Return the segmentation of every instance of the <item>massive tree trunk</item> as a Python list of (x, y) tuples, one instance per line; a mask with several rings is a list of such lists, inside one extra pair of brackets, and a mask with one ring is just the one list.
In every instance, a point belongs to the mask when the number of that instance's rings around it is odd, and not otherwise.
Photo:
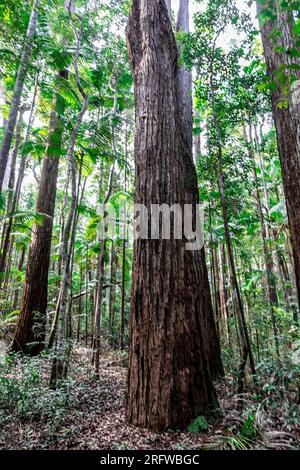
[[(59, 93), (55, 93), (52, 116), (50, 121), (49, 138), (47, 150), (43, 163), (36, 209), (37, 213), (42, 215), (43, 219), (41, 223), (35, 223), (32, 230), (32, 236), (28, 259), (26, 275), (20, 314), (13, 341), (12, 348), (15, 351), (20, 351), (33, 355), (37, 354), (44, 348), (45, 338), (45, 329), (47, 302), (48, 278), (53, 220), (54, 215), (59, 159), (62, 140), (63, 126), (61, 117), (64, 113), (65, 105), (65, 101)], [(67, 72), (63, 71), (59, 73), (59, 78), (67, 79)]]
[(0, 192), (2, 187), (2, 186), (7, 164), (8, 157), (11, 145), (15, 126), (21, 98), (25, 80), (26, 73), (36, 27), (38, 11), (40, 0), (34, 0), (28, 26), (23, 50), (18, 69), (16, 82), (15, 85), (8, 118), (3, 138), (0, 154)]
[[(267, 20), (261, 21), (261, 32), (265, 58), (268, 72), (272, 81), (276, 86), (271, 89), (273, 116), (276, 128), (278, 147), (282, 170), (283, 182), (288, 214), (292, 245), (299, 304), (300, 305), (300, 192), (300, 122), (299, 101), (295, 100), (295, 96), (292, 92), (288, 97), (284, 95), (284, 89), (286, 89), (286, 83), (282, 84), (277, 78), (277, 72), (284, 67), (284, 72), (287, 76), (292, 73), (298, 78), (297, 86), (299, 87), (300, 71), (294, 68), (290, 68), (293, 62), (293, 58), (289, 51), (295, 48), (295, 42), (292, 35), (293, 21), (292, 14), (280, 9), (280, 7), (275, 5), (274, 9), (275, 21)], [(274, 44), (274, 34), (272, 38), (271, 36), (274, 30), (279, 32), (276, 37), (280, 44)], [(258, 15), (262, 12), (263, 6), (257, 2)], [(282, 101), (287, 99), (287, 106), (279, 106)], [(299, 66), (299, 59), (294, 59), (295, 64)]]
[[(156, 430), (184, 428), (197, 416), (206, 412), (216, 399), (210, 375), (209, 366), (205, 352), (205, 334), (202, 330), (205, 311), (211, 311), (210, 293), (201, 251), (193, 252), (186, 250), (185, 239), (178, 240), (171, 236), (171, 240), (138, 239), (135, 244), (131, 306), (129, 366), (126, 409), (129, 422)], [(198, 201), (198, 190), (194, 167), (186, 162), (193, 162), (184, 141), (180, 101), (178, 95), (178, 53), (165, 0), (150, 1), (134, 0), (128, 26), (128, 43), (135, 84), (136, 114), (135, 158), (136, 164), (136, 202), (145, 206), (150, 210), (152, 204), (183, 204)]]

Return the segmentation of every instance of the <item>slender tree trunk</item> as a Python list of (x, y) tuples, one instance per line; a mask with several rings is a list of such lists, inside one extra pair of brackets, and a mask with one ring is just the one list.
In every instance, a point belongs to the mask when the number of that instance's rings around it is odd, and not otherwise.
[[(182, 115), (181, 114), (182, 131), (184, 143), (188, 149), (188, 156), (192, 155), (193, 138), (192, 134), (193, 124), (193, 118), (192, 87), (192, 72), (181, 65), (178, 70), (178, 98), (180, 103)], [(189, 33), (189, 0), (180, 0), (177, 21), (177, 32)], [(181, 48), (179, 45), (179, 51), (181, 54)]]
[[(45, 347), (45, 330), (47, 303), (48, 277), (52, 231), (54, 213), (60, 149), (62, 141), (63, 127), (62, 117), (65, 109), (65, 100), (57, 91), (54, 96), (53, 110), (50, 122), (49, 137), (48, 145), (42, 168), (36, 211), (44, 217), (42, 223), (35, 223), (32, 230), (32, 236), (28, 259), (26, 276), (20, 314), (13, 340), (12, 349), (33, 355), (37, 354)], [(67, 71), (59, 72), (59, 78), (67, 79)]]
[(59, 317), (65, 318), (65, 314), (67, 305), (67, 291), (69, 283), (70, 273), (71, 254), (73, 247), (71, 243), (69, 244), (70, 235), (72, 227), (75, 222), (77, 201), (78, 195), (76, 187), (76, 166), (74, 158), (74, 153), (75, 145), (83, 118), (88, 106), (89, 98), (85, 96), (81, 109), (76, 119), (67, 153), (67, 157), (69, 162), (71, 178), (71, 189), (72, 193), (70, 210), (68, 215), (63, 236), (63, 243), (61, 257), (63, 268), (63, 276), (55, 313), (48, 342), (48, 347), (51, 348), (55, 339), (56, 328)]
[(219, 334), (219, 338), (220, 337), (222, 318), (221, 301), (220, 286), (219, 265), (218, 254), (217, 247), (215, 247), (214, 250), (214, 260), (215, 266), (214, 264), (215, 282), (215, 286), (216, 306), (216, 316), (217, 326)]
[[(66, 229), (69, 233), (65, 239), (67, 251), (63, 250), (66, 254), (65, 261), (64, 275), (54, 320), (52, 326), (49, 342), (51, 345), (54, 337), (56, 328), (55, 319), (59, 320), (58, 335), (58, 340), (56, 346), (57, 353), (53, 362), (50, 383), (51, 388), (55, 388), (60, 380), (67, 378), (72, 347), (72, 311), (76, 309), (73, 308), (73, 297), (72, 284), (76, 230), (78, 223), (79, 214), (76, 209), (81, 188), (81, 193), (79, 203), (81, 204), (83, 199), (86, 183), (86, 177), (81, 187), (82, 169), (82, 164), (83, 154), (81, 159), (79, 173), (77, 188), (76, 187), (76, 171), (74, 158), (69, 154), (72, 171), (72, 198), (70, 214), (68, 218), (72, 223), (70, 229), (68, 221), (66, 225)], [(81, 313), (81, 293), (80, 291), (78, 308)], [(78, 320), (78, 333), (80, 326), (80, 314)], [(82, 276), (81, 272), (82, 268), (80, 266), (80, 276)], [(70, 238), (69, 245), (66, 241)]]
[[(292, 32), (294, 22), (293, 21), (292, 13), (282, 9), (276, 1), (273, 6), (274, 20), (265, 19), (261, 21), (261, 32), (265, 58), (268, 72), (271, 81), (277, 85), (271, 88), (271, 93), (273, 116), (276, 128), (278, 147), (282, 171), (284, 191), (286, 200), (293, 253), (295, 274), (298, 294), (298, 300), (300, 305), (300, 192), (300, 123), (299, 102), (294, 102), (294, 97), (293, 93), (286, 97), (283, 90), (286, 84), (282, 85), (276, 77), (277, 71), (285, 67), (286, 73), (290, 73), (297, 77), (299, 83), (300, 78), (300, 71), (295, 68), (291, 69), (293, 59), (289, 51), (296, 48), (295, 42)], [(276, 40), (280, 42), (275, 46), (272, 34), (275, 30), (280, 32), (276, 36)], [(263, 11), (264, 6), (257, 2), (258, 15)], [(280, 106), (280, 102), (287, 99), (287, 105)], [(299, 68), (299, 59), (295, 59), (294, 62)]]
[(14, 197), (15, 175), (17, 155), (21, 141), (21, 135), (23, 120), (23, 116), (25, 109), (21, 108), (19, 113), (19, 117), (15, 135), (15, 142), (12, 154), (11, 165), (8, 187), (9, 192), (8, 196), (7, 207), (6, 211), (8, 218), (8, 222), (4, 224), (3, 231), (3, 236), (2, 238), (3, 242), (1, 247), (0, 268), (0, 273), (3, 273), (5, 270), (6, 260), (9, 249), (10, 235), (11, 231), (12, 219), (13, 201)]
[(269, 250), (267, 242), (267, 238), (270, 238), (267, 235), (267, 231), (262, 208), (259, 190), (259, 185), (256, 166), (255, 159), (255, 152), (254, 154), (253, 138), (251, 122), (249, 128), (250, 133), (249, 137), (250, 141), (250, 151), (253, 167), (254, 178), (255, 186), (255, 195), (257, 203), (258, 211), (259, 218), (261, 227), (261, 235), (263, 247), (264, 258), (267, 277), (267, 282), (272, 325), (275, 343), (276, 353), (278, 360), (280, 360), (279, 342), (278, 337), (279, 332), (276, 320), (275, 311), (279, 304), (278, 299), (275, 277), (274, 266), (272, 255)]
[[(103, 296), (104, 270), (105, 265), (106, 243), (106, 237), (104, 233), (102, 234), (101, 251), (98, 257), (97, 272), (97, 287), (95, 295), (94, 322), (92, 343), (93, 351), (92, 361), (95, 365), (95, 377), (99, 379), (100, 363), (101, 335), (102, 306)], [(115, 167), (115, 163), (113, 163), (110, 171), (108, 187), (107, 193), (104, 202), (105, 206), (108, 202), (112, 192)], [(115, 110), (116, 108), (116, 101), (115, 103)]]
[(62, 275), (63, 252), (64, 246), (64, 237), (65, 231), (66, 217), (68, 201), (69, 188), (70, 176), (70, 166), (69, 164), (65, 185), (64, 198), (61, 210), (60, 221), (60, 234), (59, 241), (60, 239), (59, 257), (57, 265), (57, 269), (58, 275)]
[(226, 271), (227, 273), (226, 265), (226, 261), (225, 248), (223, 244), (220, 248), (220, 258), (221, 262), (220, 273), (220, 280), (221, 302), (222, 314), (226, 326), (226, 330), (229, 347), (232, 345), (231, 329), (230, 322), (230, 313), (228, 305), (228, 291), (226, 283)]
[[(122, 257), (121, 280), (121, 321), (120, 342), (120, 346), (121, 350), (124, 350), (125, 320), (126, 320), (125, 308), (126, 298), (126, 245), (127, 239), (126, 241), (127, 235), (127, 219), (124, 223), (123, 231), (122, 250)], [(125, 191), (127, 191), (127, 170), (126, 166), (128, 158), (128, 127), (126, 121), (125, 130), (125, 160), (124, 183)]]
[(245, 317), (244, 308), (237, 277), (235, 265), (229, 225), (227, 205), (225, 192), (223, 171), (222, 166), (222, 150), (219, 148), (218, 155), (218, 181), (221, 198), (222, 211), (225, 237), (227, 247), (229, 264), (231, 272), (232, 284), (237, 303), (237, 314), (239, 328), (240, 338), (242, 345), (242, 356), (239, 368), (239, 382), (238, 389), (239, 393), (242, 393), (245, 379), (245, 369), (248, 357), (249, 357), (250, 365), (253, 376), (256, 374), (253, 356)]
[(114, 317), (115, 303), (116, 278), (117, 260), (116, 251), (113, 240), (112, 242), (110, 253), (111, 257), (110, 262), (110, 276), (109, 299), (109, 342), (111, 347), (113, 347), (115, 343)]
[(85, 278), (85, 286), (86, 290), (85, 301), (85, 340), (86, 348), (88, 345), (88, 321), (89, 305), (89, 301), (88, 282), (89, 269), (88, 250), (88, 244), (87, 242), (86, 250), (85, 269), (86, 267)]
[[(293, 283), (291, 278), (290, 280), (290, 276), (288, 268), (285, 262), (284, 256), (279, 246), (279, 243), (277, 231), (271, 225), (270, 229), (275, 242), (276, 250), (276, 254), (278, 262), (279, 270), (283, 278), (283, 288), (287, 310), (292, 310), (293, 314), (293, 319), (297, 325), (299, 316), (298, 311), (299, 306), (294, 303), (290, 308), (290, 299), (294, 299), (293, 291)], [(259, 158), (259, 163), (263, 188), (263, 197), (264, 205), (266, 209), (268, 218), (270, 218), (270, 209), (267, 186), (264, 174), (264, 169), (263, 160), (260, 149), (260, 144), (256, 127), (254, 128), (255, 134), (255, 141), (258, 154)], [(269, 239), (268, 230), (269, 232), (268, 225), (266, 225), (267, 231), (267, 236)], [(292, 285), (291, 287), (286, 287), (291, 283)], [(279, 194), (278, 196), (278, 203), (279, 201)]]
[(195, 134), (194, 139), (193, 154), (195, 163), (197, 163), (198, 159), (199, 161), (201, 157), (201, 135), (200, 133), (196, 135)]
[(74, 247), (77, 223), (76, 212), (80, 184), (81, 166), (78, 181), (78, 185), (76, 188), (76, 166), (73, 153), (74, 149), (71, 152), (72, 142), (71, 138), (68, 154), (71, 171), (72, 190), (71, 205), (65, 230), (62, 255), (63, 259), (64, 271), (59, 297), (57, 303), (56, 310), (51, 329), (48, 346), (52, 347), (56, 333), (57, 333), (56, 352), (55, 356), (53, 360), (50, 381), (50, 388), (56, 389), (60, 381), (67, 378), (71, 350), (72, 326), (72, 309), (73, 305), (72, 298), (72, 275), (73, 269)]
[[(16, 186), (14, 197), (13, 206), (13, 211), (17, 210), (21, 191), (22, 183), (24, 178), (27, 159), (27, 155), (21, 159), (18, 176)], [(29, 140), (31, 128), (34, 118), (34, 114), (38, 90), (39, 76), (39, 72), (37, 72), (35, 80), (33, 96), (30, 109), (29, 117), (24, 140), (25, 144)]]
[(21, 144), (22, 134), (23, 117), (26, 110), (25, 106), (20, 107), (19, 116), (15, 134), (15, 138), (14, 147), (12, 153), (12, 158), (11, 163), (9, 180), (8, 187), (10, 193), (8, 199), (7, 208), (7, 212), (10, 213), (12, 209), (13, 197), (15, 185), (16, 166), (18, 153), (20, 144)]
[[(6, 231), (3, 235), (1, 245), (1, 262), (0, 273), (4, 271), (6, 267), (7, 259), (11, 260), (9, 254), (10, 254), (14, 244), (14, 237), (11, 237), (11, 233), (13, 228), (13, 217), (10, 215), (7, 225)], [(25, 169), (25, 165), (26, 157), (21, 159), (15, 191), (13, 193), (11, 208), (11, 215), (17, 211), (19, 200), (22, 182), (24, 177)], [(34, 111), (36, 98), (37, 94), (38, 80), (38, 73), (37, 73), (35, 82), (34, 91), (33, 97), (30, 109), (29, 118), (26, 130), (25, 139), (25, 143), (28, 141), (33, 118)], [(7, 275), (9, 275), (9, 269), (6, 269)]]
[(126, 288), (125, 283), (126, 261), (126, 241), (127, 240), (123, 239), (122, 244), (122, 272), (121, 277), (122, 275), (121, 284), (121, 325), (120, 340), (121, 338), (120, 344), (121, 350), (124, 350), (124, 346), (125, 324), (125, 310)]
[(106, 250), (106, 240), (104, 239), (101, 246), (101, 252), (98, 258), (97, 275), (98, 282), (97, 286), (95, 307), (94, 324), (94, 334), (93, 355), (93, 359), (95, 366), (95, 377), (99, 379), (100, 367), (100, 360), (101, 338), (101, 332), (102, 310), (103, 293), (104, 275), (105, 258)]
[[(100, 363), (101, 335), (102, 305), (103, 297), (104, 268), (105, 266), (106, 242), (106, 235), (103, 231), (102, 237), (101, 252), (98, 259), (98, 266), (97, 268), (98, 278), (95, 308), (94, 322), (93, 353), (92, 361), (95, 363), (95, 377), (99, 379)], [(108, 184), (107, 192), (104, 201), (104, 206), (108, 203), (113, 189), (116, 160), (111, 167)], [(118, 108), (118, 98), (117, 79), (114, 77), (114, 100), (113, 115), (116, 115)], [(112, 125), (111, 135), (112, 152), (116, 158), (115, 128)], [(102, 184), (99, 189), (102, 190)], [(106, 216), (106, 209), (104, 214)]]
[(10, 108), (9, 116), (7, 122), (0, 151), (0, 192), (2, 187), (2, 186), (7, 164), (8, 157), (11, 145), (15, 126), (24, 84), (30, 55), (33, 43), (33, 39), (36, 29), (38, 10), (40, 0), (34, 0), (28, 26), (23, 50), (18, 69), (16, 82)]
[(82, 264), (80, 262), (80, 275), (79, 292), (78, 307), (78, 311), (77, 330), (77, 335), (76, 340), (77, 338), (77, 344), (80, 340), (81, 323), (82, 313), (82, 299), (81, 290), (82, 286), (83, 274)]
[(273, 230), (274, 238), (275, 242), (277, 246), (276, 251), (279, 269), (281, 274), (284, 293), (285, 297), (286, 305), (287, 310), (292, 312), (294, 321), (296, 325), (299, 324), (299, 314), (297, 301), (295, 301), (295, 296), (293, 292), (293, 284), (290, 275), (288, 266), (283, 252), (280, 248), (279, 243), (279, 239), (278, 234), (276, 229)]
[[(186, 250), (185, 240), (139, 239), (135, 242), (131, 302), (129, 369), (126, 407), (128, 420), (133, 424), (157, 430), (185, 428), (195, 417), (206, 412), (215, 399), (205, 347), (205, 332), (201, 331), (204, 313), (207, 309), (212, 315), (208, 282), (204, 281), (205, 272), (201, 252), (197, 255)], [(177, 94), (178, 83), (177, 48), (165, 0), (153, 2), (133, 0), (128, 29), (129, 54), (134, 75), (136, 106), (136, 127), (135, 150), (136, 172), (136, 202), (150, 209), (152, 204), (189, 204), (193, 195), (193, 204), (197, 203), (198, 191), (195, 175), (186, 163), (187, 158), (192, 164), (192, 155), (188, 154), (181, 119), (182, 108)]]
[[(104, 270), (105, 265), (106, 243), (106, 237), (104, 233), (102, 234), (101, 251), (98, 257), (97, 272), (97, 286), (95, 298), (94, 318), (93, 337), (92, 344), (93, 348), (93, 352), (92, 361), (95, 365), (95, 377), (99, 379), (100, 363), (101, 337), (102, 306), (103, 296)], [(113, 186), (114, 175), (115, 167), (115, 161), (111, 168), (109, 178), (108, 188), (106, 196), (104, 202), (104, 206), (108, 203), (112, 192)], [(117, 104), (116, 99), (116, 92), (115, 94), (115, 104), (114, 108), (116, 113), (116, 109)], [(113, 132), (112, 135), (112, 140), (114, 140), (113, 137)], [(113, 145), (114, 148), (114, 142)]]
[[(71, 200), (71, 205), (63, 235), (63, 239), (62, 254), (61, 258), (64, 270), (55, 313), (49, 337), (48, 346), (52, 347), (56, 331), (56, 326), (60, 318), (60, 326), (59, 337), (57, 346), (58, 352), (56, 359), (53, 362), (50, 384), (53, 388), (58, 380), (62, 378), (62, 373), (66, 375), (67, 367), (67, 360), (66, 356), (63, 352), (64, 347), (65, 333), (71, 337), (71, 323), (72, 301), (72, 295), (70, 295), (70, 300), (67, 318), (66, 315), (68, 292), (68, 286), (71, 291), (72, 265), (72, 258), (74, 246), (77, 221), (76, 213), (76, 209), (78, 201), (82, 167), (80, 170), (78, 181), (78, 188), (76, 188), (76, 165), (74, 155), (76, 140), (78, 136), (83, 119), (89, 104), (89, 98), (82, 87), (78, 65), (81, 47), (82, 22), (80, 25), (80, 31), (78, 32), (73, 21), (73, 5), (70, 1), (66, 6), (68, 12), (70, 25), (76, 39), (76, 48), (74, 58), (74, 68), (77, 88), (82, 98), (81, 108), (76, 118), (75, 124), (72, 130), (71, 137), (67, 153), (67, 158), (69, 163), (71, 179), (71, 189), (72, 193)], [(70, 234), (72, 239), (69, 244)]]
[[(21, 271), (23, 268), (25, 257), (26, 251), (26, 247), (25, 244), (22, 248), (18, 266), (18, 270)], [(13, 310), (16, 310), (18, 305), (19, 290), (18, 288), (14, 290), (13, 305)]]
[(212, 210), (210, 202), (208, 207), (209, 217), (209, 242), (210, 262), (210, 267), (211, 287), (211, 293), (212, 297), (214, 300), (214, 311), (216, 315), (216, 300), (215, 279), (215, 268), (214, 257), (213, 242), (213, 238), (212, 217)]
[(249, 357), (250, 366), (254, 382), (256, 379), (256, 372), (245, 315), (243, 302), (241, 294), (235, 265), (233, 249), (229, 225), (229, 220), (225, 188), (225, 183), (223, 169), (223, 156), (221, 138), (221, 132), (218, 117), (216, 113), (215, 94), (215, 86), (213, 80), (213, 74), (211, 70), (210, 80), (211, 90), (211, 102), (214, 125), (216, 130), (217, 162), (218, 185), (220, 193), (225, 239), (227, 248), (229, 265), (234, 296), (236, 300), (237, 316), (239, 331), (239, 335), (242, 348), (242, 355), (239, 367), (238, 392), (242, 394), (245, 380), (245, 370), (248, 357)]

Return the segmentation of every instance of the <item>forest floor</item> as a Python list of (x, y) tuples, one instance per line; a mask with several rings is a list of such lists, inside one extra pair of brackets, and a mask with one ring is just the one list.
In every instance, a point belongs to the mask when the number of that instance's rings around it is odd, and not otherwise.
[[(0, 392), (0, 449), (108, 449), (125, 450), (138, 449), (145, 450), (176, 449), (261, 449), (270, 448), (283, 449), (300, 448), (299, 405), (292, 420), (290, 406), (287, 417), (287, 407), (273, 400), (271, 406), (268, 400), (257, 401), (251, 389), (241, 397), (236, 397), (229, 377), (223, 382), (216, 384), (220, 407), (219, 416), (212, 421), (200, 420), (200, 428), (193, 432), (177, 432), (171, 431), (159, 434), (127, 425), (124, 410), (124, 400), (126, 380), (126, 355), (109, 351), (104, 352), (101, 358), (100, 380), (95, 380), (91, 363), (91, 350), (81, 347), (76, 347), (73, 352), (69, 381), (61, 391), (53, 392), (45, 387), (49, 376), (50, 359), (40, 358), (24, 364), (23, 359), (19, 359), (18, 365), (11, 369), (6, 377), (2, 373)], [(288, 404), (293, 397), (285, 397)]]

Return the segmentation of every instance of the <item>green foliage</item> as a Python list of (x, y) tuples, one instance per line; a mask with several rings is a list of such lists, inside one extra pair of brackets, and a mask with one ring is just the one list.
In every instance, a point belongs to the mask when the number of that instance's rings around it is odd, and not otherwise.
[(35, 360), (27, 358), (20, 358), (14, 355), (7, 355), (4, 362), (0, 363), (0, 407), (1, 411), (0, 420), (3, 424), (14, 417), (23, 421), (27, 422), (46, 420), (51, 420), (56, 421), (61, 419), (66, 411), (70, 403), (70, 395), (71, 381), (65, 381), (59, 389), (54, 391), (45, 387), (45, 376), (39, 359)]
[(236, 436), (223, 436), (212, 439), (209, 443), (205, 443), (202, 447), (203, 450), (235, 450), (244, 451), (253, 448), (253, 441), (241, 435)]
[(209, 425), (205, 417), (203, 416), (199, 416), (190, 424), (187, 430), (191, 433), (198, 434), (199, 432), (208, 431), (209, 427)]
[(249, 414), (241, 429), (240, 434), (242, 436), (250, 441), (255, 439), (256, 435), (255, 421), (255, 417), (251, 414)]

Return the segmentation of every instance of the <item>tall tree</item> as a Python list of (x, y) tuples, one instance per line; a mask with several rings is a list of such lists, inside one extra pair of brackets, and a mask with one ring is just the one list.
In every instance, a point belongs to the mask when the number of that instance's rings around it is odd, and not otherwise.
[[(82, 30), (77, 31), (73, 21), (71, 12), (72, 2), (70, 2), (68, 6), (69, 20), (76, 39), (76, 48), (74, 58), (74, 67), (77, 87), (82, 99), (80, 110), (76, 117), (76, 121), (72, 130), (70, 142), (68, 147), (67, 156), (70, 168), (71, 182), (71, 204), (70, 209), (63, 232), (62, 249), (61, 256), (62, 264), (64, 268), (60, 291), (57, 302), (55, 315), (53, 321), (49, 339), (48, 346), (52, 347), (56, 330), (57, 323), (60, 315), (63, 326), (66, 319), (65, 314), (67, 306), (67, 296), (71, 275), (70, 271), (74, 240), (73, 243), (69, 243), (72, 230), (76, 231), (76, 210), (79, 195), (76, 186), (76, 164), (74, 156), (75, 144), (78, 137), (84, 116), (88, 108), (89, 98), (82, 86), (79, 71), (78, 65), (81, 49), (81, 40)], [(64, 336), (63, 331), (61, 331), (61, 343), (63, 348)]]
[[(255, 367), (241, 289), (235, 260), (230, 223), (230, 208), (227, 191), (227, 182), (225, 177), (224, 164), (225, 148), (229, 130), (236, 118), (236, 113), (231, 103), (230, 110), (232, 114), (229, 122), (227, 118), (230, 90), (229, 86), (232, 76), (237, 77), (241, 53), (240, 48), (235, 44), (230, 49), (219, 46), (221, 39), (221, 35), (229, 25), (236, 28), (241, 28), (242, 23), (246, 31), (247, 21), (240, 13), (234, 1), (230, 0), (225, 0), (220, 2), (208, 2), (205, 10), (195, 16), (195, 29), (193, 46), (197, 67), (198, 78), (196, 93), (198, 99), (206, 109), (208, 122), (207, 131), (208, 136), (207, 140), (209, 153), (213, 159), (213, 170), (216, 175), (220, 199), (224, 233), (228, 257), (228, 264), (234, 299), (233, 301), (236, 308), (239, 339), (241, 343), (241, 358), (239, 366), (239, 379), (238, 388), (241, 393), (243, 388), (247, 361), (249, 357), (252, 374), (255, 378)], [(212, 262), (212, 268), (216, 271), (213, 257)]]
[[(300, 180), (300, 123), (299, 102), (293, 102), (294, 96), (291, 89), (291, 76), (296, 78), (299, 85), (300, 75), (298, 54), (292, 54), (292, 50), (297, 52), (296, 41), (293, 35), (294, 20), (292, 12), (280, 6), (278, 2), (271, 6), (271, 18), (265, 15), (261, 16), (260, 27), (267, 69), (271, 82), (271, 89), (272, 109), (277, 135), (277, 140), (282, 172), (284, 191), (286, 200), (293, 253), (295, 274), (298, 294), (298, 300), (300, 305)], [(266, 12), (262, 3), (257, 1), (257, 10), (259, 16)]]
[(15, 142), (14, 147), (12, 152), (11, 165), (8, 185), (9, 193), (7, 203), (7, 214), (9, 218), (7, 223), (5, 223), (2, 236), (3, 238), (3, 243), (1, 243), (0, 269), (0, 273), (5, 272), (5, 267), (6, 257), (8, 256), (11, 227), (12, 222), (11, 218), (12, 212), (14, 208), (14, 192), (15, 180), (16, 166), (17, 156), (21, 140), (22, 135), (21, 135), (23, 120), (23, 116), (25, 111), (25, 107), (21, 107), (20, 109), (18, 121), (16, 128), (15, 138)]
[[(204, 343), (206, 339), (201, 331), (204, 310), (212, 308), (204, 294), (207, 288), (204, 281), (203, 264), (195, 262), (196, 254), (186, 250), (185, 240), (169, 240), (138, 239), (135, 244), (131, 305), (129, 368), (127, 398), (127, 416), (131, 423), (157, 430), (171, 428), (183, 428), (198, 415), (205, 412), (215, 399)], [(181, 118), (181, 104), (177, 94), (178, 80), (178, 52), (165, 0), (150, 2), (134, 0), (127, 30), (129, 54), (134, 76), (136, 105), (136, 126), (135, 149), (136, 173), (136, 202), (147, 207), (150, 214), (151, 204), (183, 205), (188, 202), (196, 203), (198, 199), (197, 179), (192, 166), (184, 162), (192, 159), (184, 142), (183, 128)], [(200, 250), (197, 259), (202, 259)]]
[(10, 110), (4, 133), (2, 144), (0, 151), (0, 190), (1, 190), (6, 169), (8, 157), (11, 146), (21, 98), (31, 51), (33, 43), (33, 39), (36, 29), (38, 10), (40, 0), (34, 0), (28, 25), (24, 46), (20, 60), (12, 100), (10, 106)]
[(19, 318), (13, 340), (12, 349), (33, 355), (38, 354), (45, 346), (45, 329), (47, 304), (48, 276), (52, 232), (58, 172), (59, 158), (61, 152), (62, 138), (64, 126), (62, 119), (66, 105), (65, 100), (59, 92), (61, 81), (67, 79), (68, 72), (64, 70), (58, 74), (58, 85), (53, 100), (53, 107), (49, 129), (49, 137), (47, 149), (43, 164), (36, 207), (36, 212), (41, 215), (43, 220), (35, 223), (33, 229), (27, 265), (27, 269)]
[[(192, 101), (192, 72), (183, 65), (180, 65), (178, 72), (178, 87), (179, 99), (181, 104), (183, 133), (185, 141), (190, 153), (193, 142), (192, 133), (192, 110), (193, 106)], [(177, 21), (177, 33), (189, 33), (189, 0), (180, 0)], [(182, 47), (178, 48), (182, 50)]]
[(253, 164), (253, 170), (255, 190), (255, 197), (257, 202), (258, 212), (261, 228), (261, 234), (267, 278), (267, 282), (270, 305), (271, 317), (274, 335), (275, 344), (277, 357), (280, 358), (278, 336), (278, 329), (275, 312), (276, 308), (278, 308), (278, 297), (277, 293), (274, 269), (274, 264), (272, 254), (270, 251), (267, 243), (270, 238), (269, 227), (266, 225), (263, 212), (259, 189), (259, 184), (255, 158), (255, 153), (254, 149), (252, 125), (250, 121), (249, 126), (249, 142), (250, 154)]

